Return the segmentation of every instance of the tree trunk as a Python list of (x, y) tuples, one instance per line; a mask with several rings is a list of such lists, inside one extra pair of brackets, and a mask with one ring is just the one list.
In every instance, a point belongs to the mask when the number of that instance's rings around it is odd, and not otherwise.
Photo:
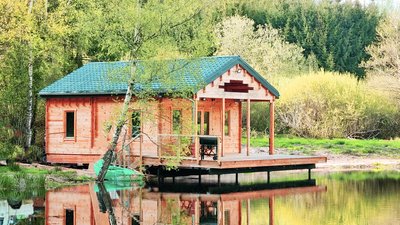
[(124, 126), (127, 113), (129, 108), (129, 104), (131, 100), (134, 83), (134, 71), (136, 66), (134, 62), (133, 69), (132, 67), (133, 71), (131, 75), (132, 78), (129, 82), (128, 88), (125, 97), (122, 109), (116, 125), (112, 140), (108, 149), (103, 158), (104, 162), (102, 167), (97, 177), (97, 181), (102, 182), (112, 161), (114, 152), (117, 145), (118, 140), (123, 126)]
[[(33, 109), (33, 52), (32, 48), (30, 44), (28, 44), (29, 48), (28, 70), (29, 84), (28, 83), (29, 88), (28, 93), (28, 106), (26, 122), (26, 139), (25, 150), (27, 150), (30, 148), (32, 141), (32, 133)], [(32, 12), (33, 4), (33, 0), (30, 0), (29, 4), (28, 13), (31, 14)]]

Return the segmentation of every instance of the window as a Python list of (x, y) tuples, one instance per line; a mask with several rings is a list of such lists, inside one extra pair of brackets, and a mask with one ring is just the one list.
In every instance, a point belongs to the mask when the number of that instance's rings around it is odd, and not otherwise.
[(132, 137), (136, 137), (140, 134), (141, 130), (141, 113), (139, 111), (135, 111), (132, 113), (131, 120), (132, 125), (131, 129)]
[(201, 120), (202, 112), (200, 111), (198, 111), (197, 118), (197, 133), (198, 135), (202, 134), (202, 132), (201, 128), (202, 128), (201, 124)]
[(203, 134), (205, 135), (209, 135), (209, 123), (210, 113), (208, 112), (204, 112), (204, 119), (203, 130)]
[(182, 128), (182, 111), (180, 110), (173, 110), (173, 114), (172, 116), (173, 122), (172, 120), (173, 124), (172, 124), (173, 126), (173, 133), (176, 134), (181, 134)]
[(74, 225), (74, 210), (70, 209), (66, 209), (65, 212), (65, 225)]
[(230, 134), (230, 111), (226, 111), (225, 114), (224, 129), (224, 134), (225, 136), (229, 136)]
[(204, 111), (199, 111), (198, 114), (198, 119), (197, 123), (198, 129), (198, 134), (205, 135), (209, 135), (209, 130), (210, 124), (209, 126), (210, 120), (210, 112)]
[(65, 130), (65, 137), (67, 138), (71, 138), (75, 137), (75, 112), (71, 111), (65, 113), (65, 119), (66, 123)]

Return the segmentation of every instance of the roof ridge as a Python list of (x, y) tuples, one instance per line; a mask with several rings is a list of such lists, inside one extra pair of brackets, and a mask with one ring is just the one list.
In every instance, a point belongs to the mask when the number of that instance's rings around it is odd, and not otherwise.
[[(93, 64), (100, 64), (117, 63), (128, 63), (134, 61), (134, 60), (120, 60), (116, 61), (91, 61), (84, 65)], [(216, 58), (242, 58), (238, 55), (216, 55), (212, 56), (205, 56), (193, 58), (192, 59), (199, 59)], [(162, 61), (179, 60), (185, 60), (190, 59), (192, 58), (174, 58), (176, 59), (172, 59), (156, 60), (158, 61)], [(138, 59), (140, 60), (135, 60), (137, 61), (142, 62), (140, 61), (145, 61), (147, 60), (142, 60)]]

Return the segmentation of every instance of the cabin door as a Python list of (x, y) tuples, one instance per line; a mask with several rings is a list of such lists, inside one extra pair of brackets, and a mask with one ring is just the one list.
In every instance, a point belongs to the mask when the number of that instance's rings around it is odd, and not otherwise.
[(210, 111), (205, 110), (203, 109), (199, 109), (198, 112), (197, 130), (199, 132), (196, 134), (201, 135), (209, 135), (210, 133)]

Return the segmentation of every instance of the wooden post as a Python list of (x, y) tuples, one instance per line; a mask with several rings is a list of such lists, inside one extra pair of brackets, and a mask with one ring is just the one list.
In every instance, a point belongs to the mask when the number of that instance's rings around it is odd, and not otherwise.
[(247, 112), (246, 121), (247, 125), (246, 123), (247, 137), (247, 144), (246, 155), (249, 156), (250, 144), (250, 99), (247, 99)]
[(198, 196), (195, 201), (195, 213), (194, 211), (195, 215), (194, 222), (195, 225), (199, 225), (200, 223), (200, 200)]
[[(143, 141), (143, 137), (142, 133), (140, 133), (140, 147), (139, 145), (140, 151), (140, 172), (142, 172), (143, 164), (143, 158), (142, 149)], [(141, 132), (143, 131), (143, 112), (140, 113), (141, 128)]]
[(160, 138), (161, 140), (159, 133), (157, 136), (157, 153), (159, 162), (161, 162), (161, 142)]
[(221, 204), (221, 200), (220, 198), (217, 202), (217, 222), (218, 220), (217, 224), (223, 224), (222, 222), (222, 218), (223, 216), (221, 212), (222, 205)]
[(246, 202), (246, 213), (247, 217), (246, 220), (247, 218), (247, 223), (245, 224), (250, 225), (250, 199), (247, 199)]
[(238, 138), (239, 139), (238, 142), (239, 143), (238, 146), (239, 150), (238, 151), (240, 155), (242, 151), (242, 140), (241, 142), (242, 136), (242, 103), (240, 100), (239, 105), (239, 118), (238, 135), (239, 133)]
[(224, 130), (225, 124), (225, 98), (222, 98), (222, 118), (221, 116), (222, 120), (221, 123), (222, 129), (221, 127), (222, 132), (221, 139), (221, 155), (223, 158), (224, 154), (224, 138), (225, 134)]
[(94, 144), (94, 136), (95, 130), (94, 132), (95, 127), (94, 123), (95, 119), (94, 112), (95, 108), (94, 107), (94, 99), (92, 96), (90, 99), (91, 118), (90, 135), (90, 148), (93, 148)]
[(194, 155), (196, 159), (198, 165), (200, 161), (199, 158), (198, 140), (198, 138), (197, 140), (198, 134), (198, 123), (197, 125), (198, 119), (198, 101), (199, 100), (195, 99), (194, 114)]
[(269, 136), (269, 155), (273, 155), (274, 153), (274, 101), (270, 101), (270, 105), (269, 109), (270, 117)]
[(274, 225), (274, 196), (271, 196), (269, 199), (269, 225)]
[(161, 136), (159, 135), (163, 133), (162, 130), (163, 117), (162, 113), (162, 101), (161, 97), (158, 101), (158, 127), (157, 144), (157, 150), (158, 158), (159, 162), (161, 162), (162, 140)]

